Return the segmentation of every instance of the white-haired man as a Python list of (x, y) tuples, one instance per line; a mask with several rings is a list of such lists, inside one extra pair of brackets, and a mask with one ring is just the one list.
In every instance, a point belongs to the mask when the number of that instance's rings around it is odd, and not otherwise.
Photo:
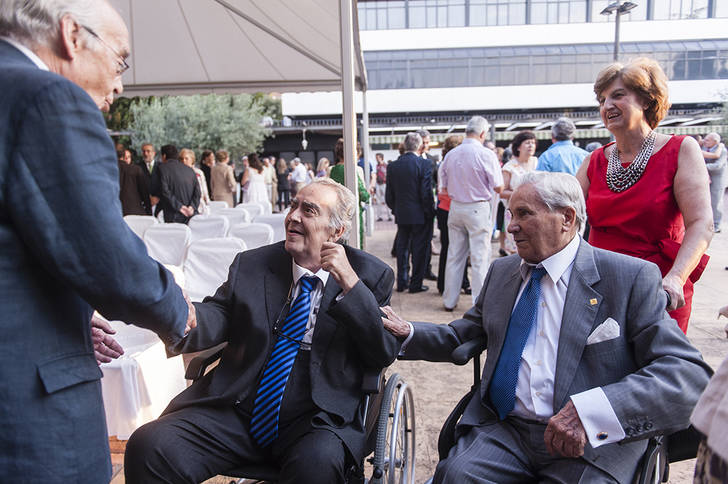
[(687, 428), (690, 415), (712, 371), (665, 311), (666, 299), (658, 266), (649, 262), (592, 247), (577, 234), (585, 219), (585, 204), (580, 185), (573, 176), (560, 173), (533, 172), (525, 175), (508, 202), (513, 216), (508, 228), (515, 238), (519, 254), (495, 260), (475, 304), (463, 317), (447, 325), (405, 322), (387, 307), (382, 323), (402, 339), (406, 339), (402, 358), (450, 362), (453, 349), (466, 341), (483, 338), (488, 348), (481, 381), (458, 424), (457, 439), (447, 458), (438, 463), (434, 483), (521, 483), (525, 482), (592, 483), (631, 483), (650, 436)]
[(564, 117), (560, 117), (553, 125), (551, 129), (552, 139), (552, 145), (544, 152), (539, 156), (538, 161), (537, 170), (551, 172), (561, 172), (575, 175), (588, 153), (588, 152), (573, 144), (573, 140), (576, 129), (575, 125), (571, 119)]
[(127, 483), (198, 482), (242, 464), (272, 463), (281, 467), (280, 483), (343, 483), (346, 462), (363, 459), (364, 431), (360, 421), (361, 383), (365, 369), (377, 371), (393, 362), (401, 345), (382, 327), (377, 306), (390, 300), (394, 274), (386, 264), (367, 253), (335, 243), (349, 231), (355, 206), (354, 196), (346, 187), (323, 177), (300, 189), (286, 218), (286, 241), (240, 253), (231, 265), (228, 278), (213, 296), (194, 304), (199, 324), (181, 343), (167, 348), (173, 353), (197, 351), (228, 342), (218, 367), (174, 399), (161, 418), (140, 428), (130, 438), (124, 458)]
[(184, 335), (188, 312), (182, 292), (166, 270), (147, 256), (144, 246), (122, 220), (119, 196), (119, 173), (114, 148), (99, 110), (108, 110), (116, 95), (122, 91), (121, 74), (128, 68), (129, 36), (121, 16), (104, 0), (3, 0), (0, 4), (0, 167), (3, 181), (0, 195), (0, 307), (3, 335), (0, 345), (0, 392), (3, 396), (0, 417), (0, 482), (108, 483), (112, 475), (100, 382), (102, 374), (95, 361), (90, 322), (93, 307), (109, 319), (128, 321), (156, 331), (166, 343), (176, 344)]
[(479, 292), (487, 273), (491, 252), (490, 238), (493, 226), (491, 214), (495, 197), (503, 188), (503, 177), (496, 154), (483, 146), (488, 133), (489, 124), (484, 117), (474, 116), (469, 121), (466, 127), (466, 137), (460, 145), (448, 152), (440, 166), (438, 174), (440, 192), (448, 195), (451, 199), (448, 221), (449, 244), (447, 254), (440, 257), (447, 257), (443, 298), (445, 310), (452, 311), (458, 302), (467, 259), (469, 254), (472, 271), (472, 292), (473, 302)]
[(725, 146), (721, 141), (720, 135), (714, 131), (705, 136), (703, 146), (703, 154), (710, 177), (710, 188), (711, 206), (713, 215), (714, 231), (717, 233), (721, 231), (720, 224), (721, 226), (723, 211), (723, 202), (726, 186), (726, 176), (725, 176), (728, 154)]

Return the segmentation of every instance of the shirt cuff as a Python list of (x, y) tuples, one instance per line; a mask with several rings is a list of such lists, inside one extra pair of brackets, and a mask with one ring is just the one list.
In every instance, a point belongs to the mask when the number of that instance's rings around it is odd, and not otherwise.
[(399, 353), (398, 356), (403, 356), (405, 352), (407, 346), (413, 337), (414, 333), (414, 327), (412, 323), (408, 321), (406, 321), (409, 326), (410, 330), (409, 334), (405, 340), (403, 342)]
[(593, 448), (620, 441), (625, 438), (626, 435), (604, 391), (598, 387), (573, 395), (570, 397), (576, 409), (581, 422), (584, 428), (590, 444)]

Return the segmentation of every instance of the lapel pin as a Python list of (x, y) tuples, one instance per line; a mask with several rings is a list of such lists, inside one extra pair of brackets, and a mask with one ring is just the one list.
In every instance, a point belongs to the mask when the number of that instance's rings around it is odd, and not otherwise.
[(591, 306), (592, 305), (596, 305), (598, 301), (597, 300), (596, 298), (593, 298), (589, 300)]

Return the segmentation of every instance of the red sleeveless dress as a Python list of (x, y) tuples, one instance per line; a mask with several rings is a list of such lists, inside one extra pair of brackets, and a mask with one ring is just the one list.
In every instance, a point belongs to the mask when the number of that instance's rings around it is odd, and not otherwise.
[[(658, 151), (652, 155), (641, 178), (631, 187), (618, 194), (610, 190), (606, 182), (607, 160), (602, 147), (592, 153), (587, 173), (590, 183), (586, 204), (588, 220), (591, 226), (588, 242), (593, 246), (647, 260), (658, 265), (664, 277), (672, 266), (685, 232), (684, 221), (673, 192), (673, 184), (678, 165), (678, 155), (684, 136), (674, 136)], [(699, 265), (690, 276), (683, 288), (686, 305), (669, 313), (677, 322), (682, 331), (686, 333), (690, 314), (694, 283), (700, 276), (708, 259), (704, 256)]]

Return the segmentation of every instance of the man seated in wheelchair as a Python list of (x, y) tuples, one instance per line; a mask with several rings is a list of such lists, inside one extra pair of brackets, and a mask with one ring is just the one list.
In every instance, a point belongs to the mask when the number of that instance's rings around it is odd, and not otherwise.
[(518, 254), (493, 261), (474, 307), (448, 325), (406, 322), (387, 307), (383, 324), (401, 339), (409, 338), (403, 346), (401, 358), (451, 362), (451, 352), (460, 344), (478, 338), (485, 339), (487, 351), (482, 377), (457, 426), (455, 445), (437, 467), (433, 482), (465, 483), (470, 482), (514, 483), (533, 482), (631, 482), (650, 435), (674, 432), (688, 426), (690, 414), (710, 376), (710, 368), (665, 311), (666, 299), (658, 266), (641, 260), (592, 247), (577, 234), (585, 219), (585, 203), (579, 183), (572, 175), (539, 172), (527, 175), (508, 203), (513, 217), (508, 228), (517, 242)]
[(232, 263), (227, 281), (210, 297), (194, 305), (198, 324), (179, 345), (167, 349), (172, 354), (197, 351), (227, 342), (218, 367), (177, 396), (159, 419), (139, 428), (128, 441), (125, 459), (126, 481), (132, 483), (199, 483), (210, 477), (243, 465), (262, 464), (280, 467), (280, 482), (315, 483), (344, 482), (345, 466), (363, 459), (365, 437), (361, 417), (363, 400), (362, 377), (365, 369), (379, 371), (392, 363), (400, 350), (400, 342), (381, 326), (379, 306), (389, 304), (394, 274), (386, 264), (367, 253), (336, 243), (350, 229), (356, 199), (348, 189), (326, 178), (313, 182), (298, 193), (285, 220), (286, 241), (240, 253)]

